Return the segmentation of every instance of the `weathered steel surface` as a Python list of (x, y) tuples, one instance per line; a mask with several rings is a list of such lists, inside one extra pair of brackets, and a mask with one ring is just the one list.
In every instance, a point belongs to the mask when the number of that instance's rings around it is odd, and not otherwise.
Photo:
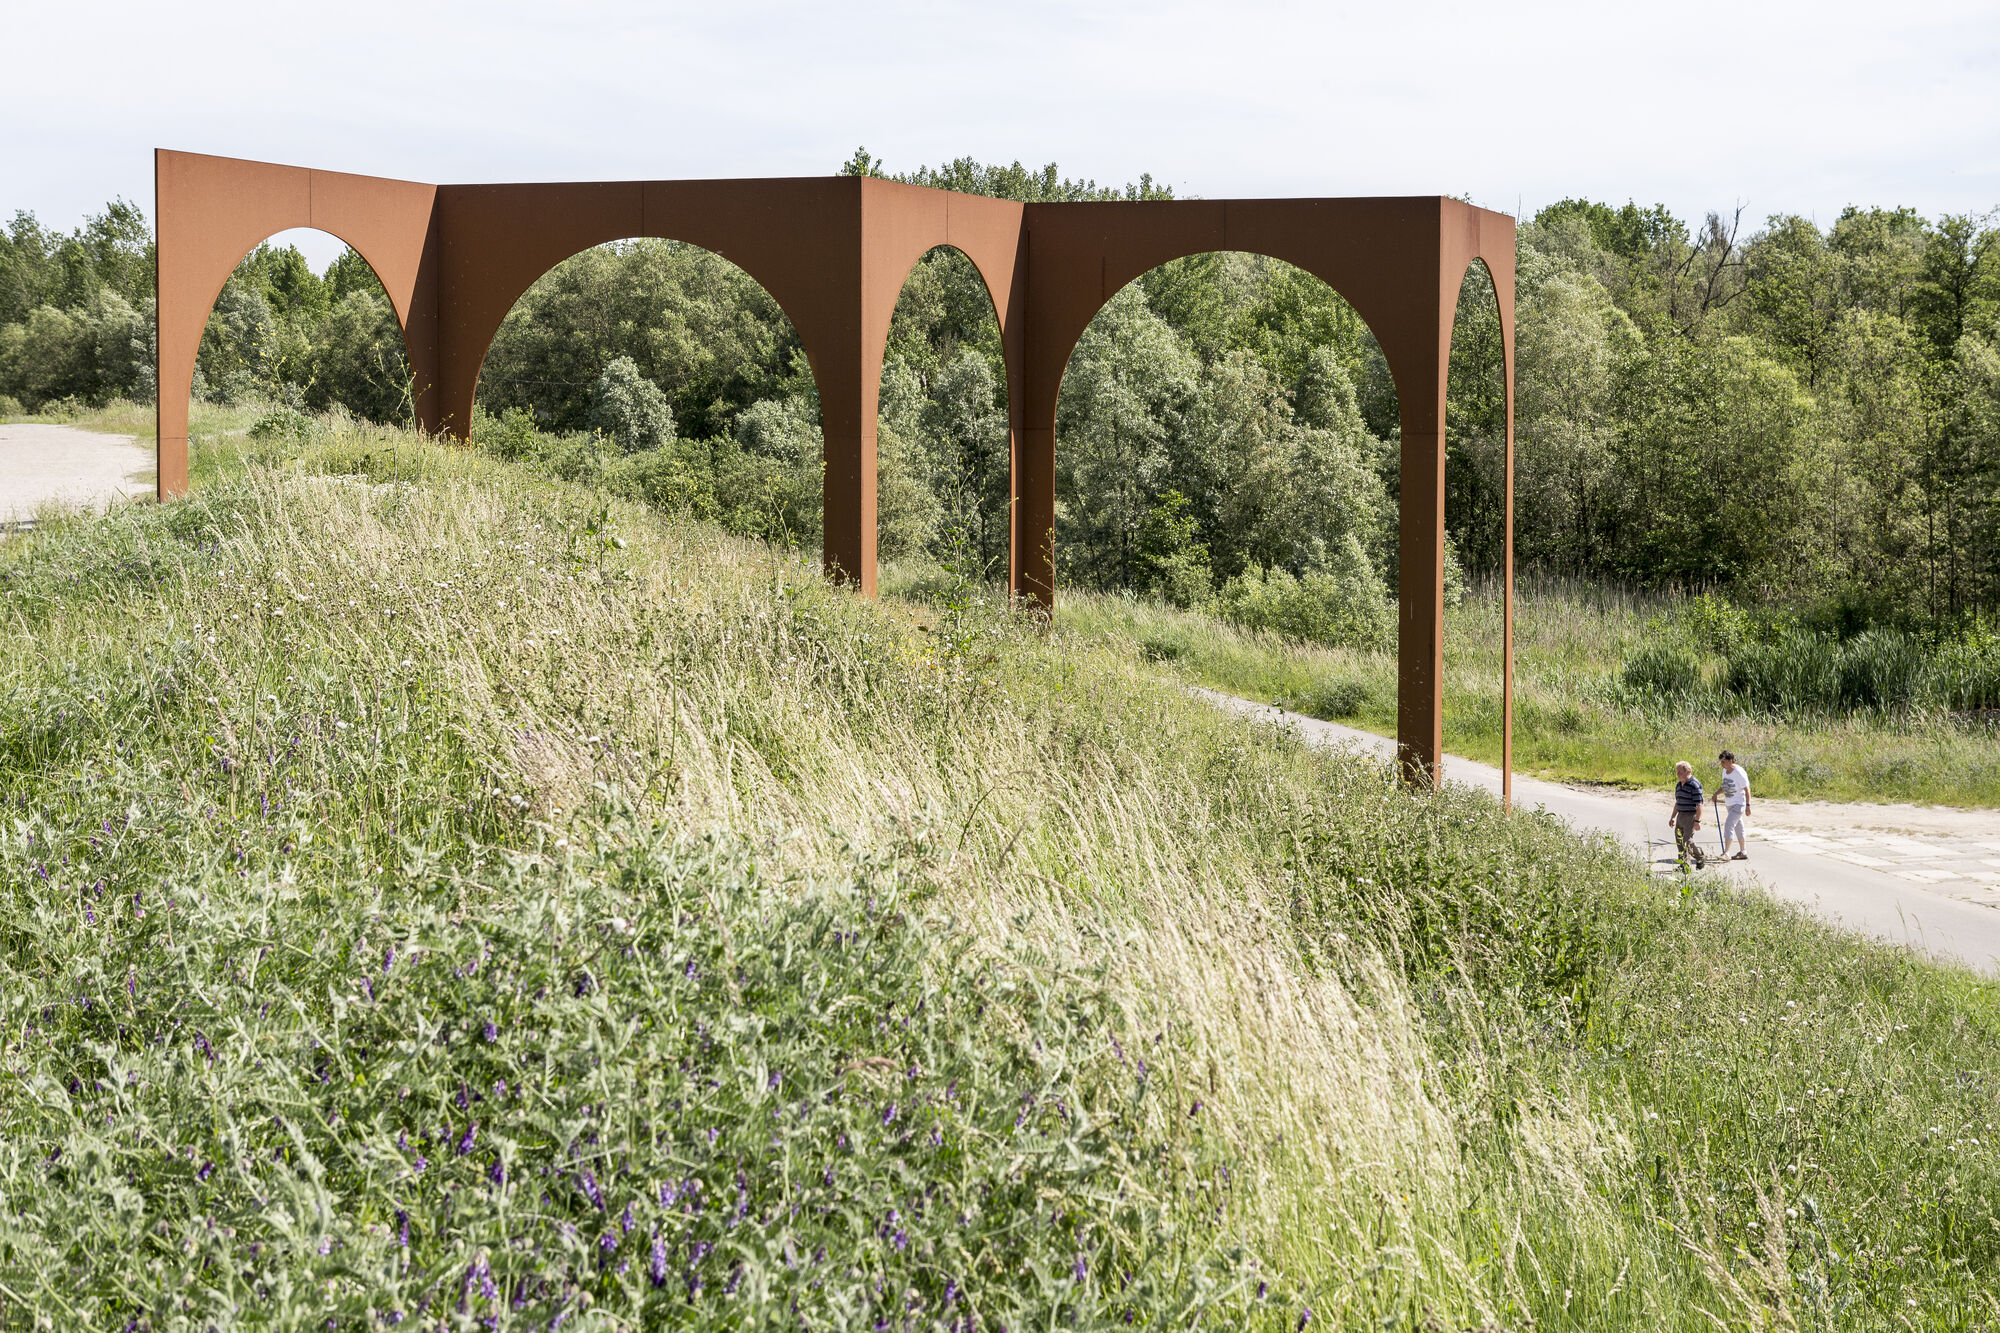
[(767, 289), (796, 327), (820, 390), (825, 466), (825, 570), (872, 595), (876, 576), (876, 420), (882, 359), (895, 303), (911, 267), (935, 246), (955, 246), (977, 266), (997, 312), (1006, 364), (1012, 473), (1009, 584), (1014, 595), (1048, 607), (1054, 600), (1055, 413), (1063, 372), (1089, 320), (1122, 286), (1165, 261), (1208, 251), (1240, 249), (1288, 261), (1324, 280), (1352, 304), (1380, 343), (1399, 394), (1401, 422), (1398, 752), (1407, 778), (1434, 782), (1442, 753), (1443, 523), (1446, 375), (1458, 290), (1474, 258), (1491, 270), (1499, 307), (1507, 376), (1506, 551), (1503, 769), (1511, 769), (1512, 639), (1512, 473), (1514, 220), (1445, 197), (1021, 204), (868, 179), (838, 178), (434, 186), (159, 150), (156, 157), (159, 278), (159, 497), (185, 491), (188, 393), (202, 328), (229, 272), (262, 239), (295, 226), (324, 229), (352, 245), (383, 281), (404, 332), (419, 427), (464, 438), (484, 357), (506, 314), (532, 283), (563, 259), (605, 241), (654, 236), (702, 245), (737, 264)]

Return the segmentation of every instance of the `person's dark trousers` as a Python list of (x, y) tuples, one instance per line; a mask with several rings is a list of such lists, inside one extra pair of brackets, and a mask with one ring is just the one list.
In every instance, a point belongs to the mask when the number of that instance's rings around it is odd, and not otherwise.
[(1677, 812), (1674, 823), (1676, 846), (1681, 865), (1685, 866), (1691, 861), (1695, 868), (1705, 867), (1705, 856), (1696, 842), (1696, 812)]

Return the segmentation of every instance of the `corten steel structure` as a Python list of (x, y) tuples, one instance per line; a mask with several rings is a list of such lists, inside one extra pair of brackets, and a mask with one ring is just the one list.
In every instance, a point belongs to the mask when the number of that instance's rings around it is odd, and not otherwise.
[(1322, 279), (1351, 303), (1378, 339), (1396, 384), (1401, 414), (1398, 741), (1405, 775), (1433, 782), (1440, 774), (1446, 372), (1460, 283), (1474, 259), (1485, 262), (1498, 298), (1506, 385), (1503, 785), (1511, 796), (1514, 220), (1444, 197), (1022, 204), (859, 177), (437, 186), (162, 150), (155, 155), (158, 283), (158, 492), (163, 500), (186, 490), (188, 397), (199, 342), (212, 306), (237, 262), (272, 233), (309, 226), (331, 233), (355, 249), (381, 279), (403, 330), (420, 429), (465, 437), (483, 357), (508, 311), (533, 282), (561, 260), (603, 242), (646, 236), (694, 243), (724, 256), (762, 284), (790, 318), (808, 355), (823, 407), (826, 571), (872, 595), (876, 584), (876, 420), (879, 383), (891, 315), (908, 272), (927, 251), (946, 244), (964, 252), (981, 274), (998, 316), (1007, 371), (1012, 485), (1009, 581), (1013, 594), (1047, 606), (1054, 600), (1055, 420), (1060, 379), (1089, 319), (1125, 284), (1165, 261), (1212, 250), (1250, 251), (1290, 262)]

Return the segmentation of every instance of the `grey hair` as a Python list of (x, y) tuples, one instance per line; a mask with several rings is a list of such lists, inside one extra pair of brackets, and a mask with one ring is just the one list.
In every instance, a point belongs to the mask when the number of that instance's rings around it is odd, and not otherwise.
[(1675, 767), (1677, 773), (1692, 773), (1693, 766), (1687, 761), (1677, 761)]

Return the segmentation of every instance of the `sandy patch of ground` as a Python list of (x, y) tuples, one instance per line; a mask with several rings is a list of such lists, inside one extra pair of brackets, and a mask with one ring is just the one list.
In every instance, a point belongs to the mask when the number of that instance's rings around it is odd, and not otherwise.
[(60, 425), (38, 424), (0, 424), (0, 525), (31, 520), (45, 504), (103, 509), (115, 501), (151, 493), (154, 454), (130, 436), (103, 434)]

